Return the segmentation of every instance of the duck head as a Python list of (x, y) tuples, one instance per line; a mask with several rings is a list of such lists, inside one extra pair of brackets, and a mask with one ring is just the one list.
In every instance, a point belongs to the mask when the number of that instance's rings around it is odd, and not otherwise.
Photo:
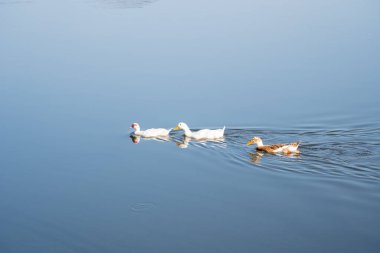
[(140, 131), (140, 127), (138, 123), (132, 123), (131, 127), (129, 128), (133, 128), (135, 131), (139, 132), (137, 131)]
[(261, 146), (263, 145), (262, 140), (260, 137), (253, 137), (252, 139), (248, 141), (246, 145), (249, 146), (253, 144), (257, 144), (257, 146)]
[(176, 127), (171, 130), (183, 130), (185, 131), (190, 130), (186, 123), (181, 122), (179, 123), (178, 123)]

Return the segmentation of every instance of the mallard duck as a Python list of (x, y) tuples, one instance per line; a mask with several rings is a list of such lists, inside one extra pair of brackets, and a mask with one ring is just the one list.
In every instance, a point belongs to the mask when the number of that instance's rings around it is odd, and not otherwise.
[(135, 131), (132, 133), (137, 136), (148, 137), (154, 137), (165, 136), (169, 135), (169, 134), (172, 129), (156, 128), (149, 129), (145, 130), (141, 130), (139, 124), (137, 123), (133, 123), (131, 126)]
[(224, 135), (225, 126), (223, 129), (218, 129), (212, 130), (208, 129), (204, 129), (194, 132), (192, 132), (189, 128), (186, 123), (181, 122), (177, 124), (177, 126), (172, 130), (183, 130), (185, 136), (196, 139), (218, 139), (223, 137)]
[(287, 144), (277, 144), (267, 145), (263, 145), (262, 139), (259, 137), (255, 137), (250, 140), (247, 143), (248, 146), (254, 144), (258, 145), (257, 146), (256, 150), (271, 153), (283, 153), (288, 154), (293, 153), (298, 154), (302, 153), (298, 150), (297, 150), (300, 143), (301, 142), (295, 142)]

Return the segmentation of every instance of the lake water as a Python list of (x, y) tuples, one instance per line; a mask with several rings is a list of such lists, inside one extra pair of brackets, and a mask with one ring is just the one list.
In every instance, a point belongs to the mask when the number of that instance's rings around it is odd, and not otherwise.
[[(380, 3), (368, 0), (360, 1), (327, 0), (317, 1), (273, 1), (239, 0), (235, 1), (113, 0), (0, 0), (0, 252), (39, 252), (347, 252), (378, 252), (380, 248), (380, 47)], [(220, 142), (196, 142), (184, 138), (181, 132), (173, 132), (168, 140), (131, 139), (129, 125), (138, 121), (143, 129), (154, 127), (172, 128), (180, 121), (184, 121), (193, 129), (226, 127), (226, 137)], [(301, 156), (262, 155), (244, 144), (254, 136), (261, 136), (266, 143), (301, 141)]]

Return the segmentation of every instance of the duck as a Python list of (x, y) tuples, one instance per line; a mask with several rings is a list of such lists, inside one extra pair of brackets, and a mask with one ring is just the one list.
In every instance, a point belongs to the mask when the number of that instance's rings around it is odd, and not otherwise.
[(141, 130), (139, 124), (137, 123), (133, 123), (131, 126), (134, 130), (133, 134), (136, 136), (147, 137), (145, 138), (154, 137), (168, 136), (170, 132), (172, 129), (157, 128), (153, 128), (145, 130)]
[(172, 129), (173, 131), (176, 130), (183, 130), (186, 137), (190, 137), (191, 138), (200, 140), (201, 139), (219, 139), (223, 137), (224, 135), (224, 133), (225, 127), (221, 128), (223, 129), (216, 129), (212, 130), (208, 129), (203, 129), (198, 131), (192, 132), (186, 123), (182, 122), (179, 122), (176, 127)]
[(300, 142), (296, 142), (285, 144), (278, 144), (264, 145), (262, 139), (259, 137), (255, 137), (253, 138), (247, 142), (247, 146), (254, 144), (258, 145), (257, 146), (256, 149), (257, 151), (261, 151), (269, 153), (275, 153), (294, 154), (298, 154), (302, 153), (298, 150), (298, 146), (300, 145)]

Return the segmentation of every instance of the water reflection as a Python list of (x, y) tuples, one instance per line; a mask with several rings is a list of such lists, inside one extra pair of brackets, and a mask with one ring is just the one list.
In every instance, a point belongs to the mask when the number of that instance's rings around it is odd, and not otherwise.
[(208, 144), (212, 143), (215, 147), (215, 144), (224, 144), (225, 139), (224, 138), (214, 139), (209, 139), (196, 140), (186, 136), (182, 136), (181, 138), (168, 136), (156, 137), (144, 137), (138, 136), (131, 134), (130, 137), (133, 144), (139, 144), (142, 139), (145, 140), (149, 140), (165, 142), (170, 141), (174, 143), (178, 148), (188, 148), (192, 141), (195, 144)]
[(256, 164), (260, 164), (261, 160), (264, 155), (264, 153), (262, 152), (258, 152), (256, 153), (250, 152), (249, 155), (252, 163)]
[(261, 151), (257, 151), (255, 152), (249, 152), (249, 157), (252, 163), (256, 164), (260, 164), (264, 155), (271, 156), (281, 157), (286, 158), (290, 158), (292, 159), (299, 158), (301, 154), (292, 153), (286, 154), (288, 153), (266, 153)]
[(223, 144), (225, 140), (224, 138), (214, 139), (206, 139), (196, 140), (186, 136), (183, 136), (183, 138), (179, 140), (176, 140), (174, 141), (177, 146), (177, 147), (182, 148), (188, 148), (189, 144), (192, 142), (195, 144), (204, 144), (208, 143), (217, 144)]
[(170, 136), (153, 137), (143, 137), (134, 135), (130, 135), (130, 136), (132, 143), (137, 144), (142, 140), (140, 139), (148, 140), (152, 140), (164, 142), (169, 141), (171, 139)]
[(155, 2), (159, 0), (96, 0), (96, 3), (107, 6), (113, 8), (125, 9), (126, 8), (142, 8), (145, 6)]

